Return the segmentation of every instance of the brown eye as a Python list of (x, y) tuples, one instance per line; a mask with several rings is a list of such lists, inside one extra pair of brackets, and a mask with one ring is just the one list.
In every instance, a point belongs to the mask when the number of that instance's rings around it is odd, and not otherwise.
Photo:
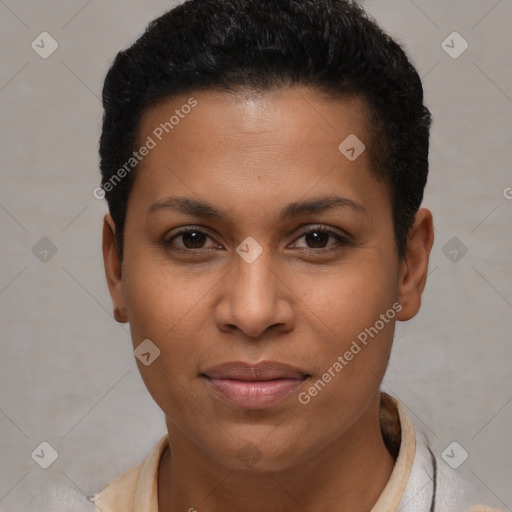
[[(347, 238), (333, 231), (321, 227), (317, 227), (303, 233), (297, 240), (304, 239), (307, 247), (298, 247), (305, 250), (311, 249), (320, 253), (323, 248), (326, 251), (334, 251), (337, 245), (348, 245), (350, 243)], [(329, 240), (333, 238), (340, 243), (336, 243), (327, 245)]]
[[(204, 245), (208, 238), (212, 238), (205, 232), (196, 228), (188, 228), (173, 235), (171, 238), (164, 240), (164, 244), (166, 248), (187, 251), (191, 251), (205, 249)], [(175, 242), (176, 239), (181, 239), (181, 244), (176, 246)]]
[(324, 248), (330, 237), (328, 231), (315, 230), (307, 233), (303, 235), (307, 244), (311, 247), (316, 248)]
[(182, 240), (184, 244), (187, 248), (191, 248), (193, 249), (200, 248), (204, 243), (206, 237), (204, 233), (197, 231), (188, 231), (181, 234)]

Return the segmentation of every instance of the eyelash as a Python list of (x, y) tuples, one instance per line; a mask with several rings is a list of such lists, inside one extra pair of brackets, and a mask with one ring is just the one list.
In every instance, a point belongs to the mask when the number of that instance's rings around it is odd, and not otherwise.
[[(200, 248), (196, 249), (178, 248), (172, 246), (173, 241), (183, 235), (190, 233), (199, 233), (211, 238), (208, 232), (201, 228), (191, 226), (176, 233), (171, 237), (162, 241), (165, 248), (169, 250), (188, 253), (209, 252), (215, 249), (208, 249)], [(350, 240), (346, 237), (339, 234), (321, 225), (314, 226), (306, 231), (302, 232), (295, 240), (299, 239), (310, 233), (317, 232), (325, 233), (334, 238), (343, 245), (351, 245)], [(339, 250), (337, 249), (336, 244), (333, 246), (327, 246), (327, 248), (301, 248), (300, 250), (307, 252), (322, 253), (324, 254)]]

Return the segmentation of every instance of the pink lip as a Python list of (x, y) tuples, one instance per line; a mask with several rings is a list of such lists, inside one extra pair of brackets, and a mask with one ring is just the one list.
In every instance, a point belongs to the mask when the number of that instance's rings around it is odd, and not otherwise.
[(310, 375), (286, 364), (268, 361), (252, 364), (238, 361), (220, 364), (207, 370), (203, 374), (215, 392), (230, 404), (249, 409), (261, 409), (273, 406), (297, 389)]

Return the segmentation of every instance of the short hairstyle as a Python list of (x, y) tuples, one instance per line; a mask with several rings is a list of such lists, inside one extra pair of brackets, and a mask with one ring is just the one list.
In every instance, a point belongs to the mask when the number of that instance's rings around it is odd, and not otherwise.
[(116, 225), (116, 244), (119, 257), (123, 259), (123, 235), (128, 199), (137, 168), (114, 186), (104, 187), (131, 157), (136, 148), (141, 117), (147, 109), (174, 95), (205, 91), (246, 89), (260, 92), (297, 85), (310, 87), (336, 98), (362, 97), (365, 101), (370, 140), (366, 141), (374, 176), (388, 185), (392, 206), (392, 215), (397, 252), (401, 260), (405, 255), (407, 236), (423, 198), (428, 172), (429, 133), (432, 117), (423, 100), (423, 90), (420, 77), (403, 50), (356, 1), (344, 0), (188, 0), (152, 21), (133, 45), (117, 54), (106, 76), (103, 89), (104, 116), (99, 149), (102, 181), (109, 210)]

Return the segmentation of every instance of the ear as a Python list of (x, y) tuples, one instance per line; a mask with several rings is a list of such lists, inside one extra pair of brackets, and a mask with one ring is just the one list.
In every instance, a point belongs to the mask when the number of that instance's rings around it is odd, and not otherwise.
[(433, 219), (431, 211), (425, 208), (420, 208), (416, 214), (414, 223), (410, 230), (407, 241), (406, 255), (401, 264), (399, 290), (399, 301), (402, 306), (402, 310), (397, 315), (397, 319), (401, 321), (409, 320), (417, 314), (421, 305), (421, 297), (426, 284), (428, 269), (429, 258), (434, 240)]
[(117, 322), (126, 323), (127, 319), (124, 301), (122, 274), (122, 268), (116, 248), (115, 233), (115, 224), (109, 212), (104, 218), (103, 228), (102, 247), (105, 273), (110, 295), (113, 303), (114, 317)]

